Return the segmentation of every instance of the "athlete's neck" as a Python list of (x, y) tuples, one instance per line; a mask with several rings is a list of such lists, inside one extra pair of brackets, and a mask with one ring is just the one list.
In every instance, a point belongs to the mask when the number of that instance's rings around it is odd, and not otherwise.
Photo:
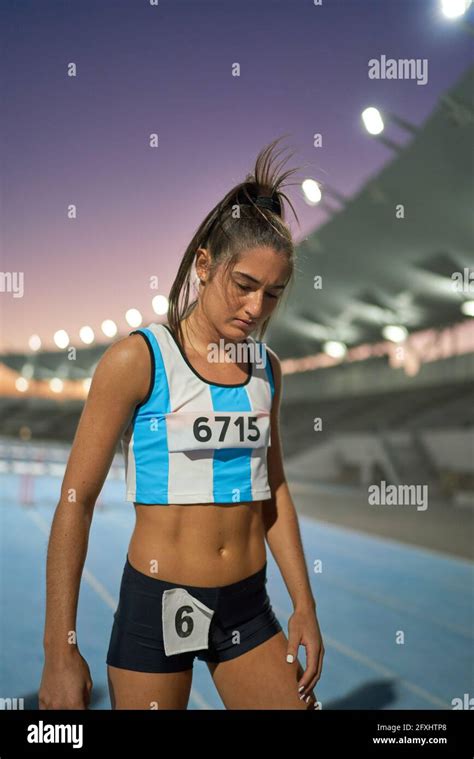
[(225, 340), (225, 344), (230, 343), (238, 344), (240, 341), (225, 337), (205, 318), (197, 307), (187, 318), (181, 321), (181, 325), (185, 342), (185, 349), (190, 346), (201, 356), (208, 356), (209, 344), (215, 344), (219, 345), (221, 340)]

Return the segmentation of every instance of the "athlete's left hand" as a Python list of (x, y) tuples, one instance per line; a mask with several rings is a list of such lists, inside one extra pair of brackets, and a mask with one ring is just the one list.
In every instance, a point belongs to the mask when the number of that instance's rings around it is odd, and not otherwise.
[(299, 693), (300, 697), (309, 695), (320, 678), (325, 650), (315, 610), (301, 610), (295, 609), (288, 622), (288, 647), (287, 654), (293, 655), (293, 661), (296, 661), (299, 644), (305, 646), (306, 652), (306, 668), (297, 685), (298, 689), (303, 688)]

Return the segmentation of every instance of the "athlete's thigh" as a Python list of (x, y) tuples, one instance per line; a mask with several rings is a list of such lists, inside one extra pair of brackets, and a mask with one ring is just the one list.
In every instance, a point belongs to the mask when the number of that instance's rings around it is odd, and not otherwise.
[(209, 663), (208, 667), (220, 696), (227, 709), (314, 709), (316, 698), (311, 691), (309, 703), (299, 699), (298, 682), (303, 673), (303, 668), (298, 660), (290, 664), (286, 660), (288, 641), (284, 633), (280, 631), (264, 642), (247, 652), (230, 660), (215, 664)]
[(107, 665), (108, 684), (112, 709), (187, 709), (192, 680), (192, 669), (179, 672), (167, 673), (151, 673), (128, 670)]

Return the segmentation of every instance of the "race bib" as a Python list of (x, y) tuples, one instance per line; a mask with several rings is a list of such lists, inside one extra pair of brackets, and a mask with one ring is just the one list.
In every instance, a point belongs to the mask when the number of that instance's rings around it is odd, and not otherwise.
[(257, 412), (173, 412), (165, 415), (167, 430), (168, 447), (169, 451), (177, 451), (230, 448), (263, 448), (270, 445), (270, 412)]
[(162, 624), (165, 654), (168, 656), (195, 650), (207, 649), (209, 645), (209, 629), (214, 611), (193, 596), (185, 588), (175, 588), (164, 591), (162, 598)]

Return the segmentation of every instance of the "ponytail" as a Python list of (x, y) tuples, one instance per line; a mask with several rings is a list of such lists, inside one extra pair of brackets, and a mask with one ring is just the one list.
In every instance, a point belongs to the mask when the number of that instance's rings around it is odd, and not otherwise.
[[(201, 248), (208, 248), (211, 258), (211, 277), (218, 266), (223, 264), (228, 270), (243, 251), (256, 247), (269, 247), (286, 256), (291, 264), (291, 279), (294, 273), (294, 246), (290, 229), (285, 222), (283, 200), (289, 204), (298, 223), (298, 218), (293, 206), (281, 189), (285, 180), (298, 169), (291, 169), (278, 174), (287, 159), (282, 160), (275, 168), (273, 164), (282, 152), (273, 153), (279, 138), (272, 142), (259, 153), (253, 173), (249, 173), (244, 181), (232, 188), (204, 219), (185, 251), (169, 295), (168, 322), (171, 330), (183, 344), (181, 323), (194, 309), (198, 302), (198, 296), (190, 303), (191, 285), (191, 276), (197, 250)], [(263, 339), (270, 317), (260, 327), (258, 339)]]

